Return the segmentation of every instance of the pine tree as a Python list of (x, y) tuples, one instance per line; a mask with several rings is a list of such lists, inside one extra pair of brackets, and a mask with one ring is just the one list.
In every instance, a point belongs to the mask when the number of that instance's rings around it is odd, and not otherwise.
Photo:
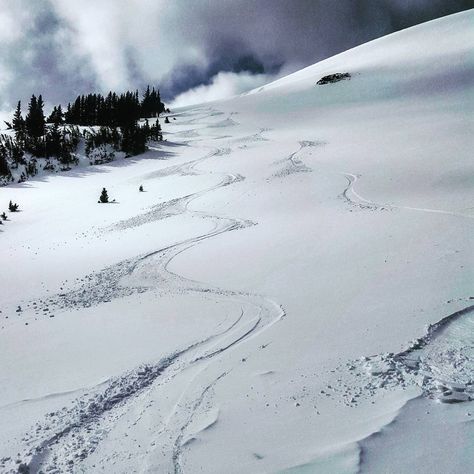
[(40, 136), (44, 135), (45, 129), (45, 122), (46, 124), (43, 107), (44, 109), (44, 103), (42, 97), (42, 95), (40, 94), (37, 101), (36, 118), (36, 120), (38, 136)]
[(145, 124), (141, 127), (144, 135), (146, 136), (146, 138), (150, 137), (151, 133), (151, 130), (148, 119), (145, 119)]
[(21, 101), (18, 101), (17, 107), (14, 114), (12, 122), (13, 129), (15, 132), (15, 136), (18, 142), (19, 141), (23, 141), (25, 129), (25, 121), (22, 116), (21, 109)]
[(122, 137), (121, 147), (121, 151), (125, 152), (127, 156), (137, 155), (142, 153), (146, 151), (146, 143), (148, 138), (145, 131), (145, 127), (139, 127), (136, 122), (135, 122), (130, 125), (125, 127), (121, 127)]
[(57, 123), (53, 123), (52, 127), (48, 129), (45, 138), (45, 156), (48, 158), (54, 156), (59, 157), (61, 153), (62, 137), (61, 132)]
[(25, 121), (27, 131), (30, 136), (35, 136), (34, 134), (36, 126), (35, 125), (35, 117), (37, 106), (37, 99), (35, 95), (32, 95), (28, 108), (28, 112)]
[(59, 125), (63, 123), (64, 114), (63, 114), (61, 105), (60, 104), (56, 107), (54, 105), (53, 110), (47, 120), (47, 123), (50, 123)]
[(161, 126), (158, 119), (157, 118), (155, 124), (151, 126), (149, 134), (149, 138), (152, 140), (157, 141), (162, 141), (163, 137), (162, 135)]
[(15, 203), (14, 205), (10, 199), (9, 206), (9, 211), (12, 212), (18, 212), (19, 207), (18, 204)]
[(52, 111), (48, 118), (46, 120), (47, 123), (55, 123), (57, 111), (57, 107), (55, 106), (54, 106)]
[(11, 176), (11, 174), (7, 159), (7, 151), (3, 145), (4, 144), (0, 144), (0, 176), (9, 177)]
[(21, 101), (18, 101), (17, 107), (14, 114), (12, 122), (14, 131), (18, 131), (21, 130), (23, 125), (24, 125), (24, 121), (21, 112)]
[(102, 203), (108, 203), (109, 201), (108, 194), (106, 188), (104, 187), (99, 198), (99, 202)]
[(34, 94), (30, 101), (28, 112), (25, 122), (27, 131), (30, 136), (36, 138), (43, 136), (45, 131), (45, 119), (43, 109), (44, 105), (43, 100), (41, 94), (37, 99)]
[(164, 105), (161, 101), (159, 90), (155, 90), (154, 86), (150, 91), (150, 86), (148, 85), (143, 97), (141, 104), (141, 113), (142, 117), (158, 117), (165, 109)]
[(144, 190), (143, 185), (140, 185), (139, 190), (140, 192), (144, 192)]
[(142, 111), (142, 116), (145, 117), (149, 117), (150, 115), (150, 86), (148, 85), (143, 97), (141, 105)]

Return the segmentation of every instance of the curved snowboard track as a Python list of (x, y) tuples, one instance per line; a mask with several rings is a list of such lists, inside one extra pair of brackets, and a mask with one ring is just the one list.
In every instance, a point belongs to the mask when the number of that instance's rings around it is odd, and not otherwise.
[[(275, 165), (284, 164), (283, 168), (278, 171), (272, 175), (272, 178), (282, 178), (298, 173), (307, 173), (312, 172), (312, 168), (306, 165), (298, 156), (304, 149), (313, 147), (317, 147), (326, 145), (326, 142), (322, 141), (304, 140), (298, 141), (298, 148), (287, 157), (274, 163)], [(266, 129), (262, 129), (262, 133)]]
[(346, 187), (342, 193), (342, 197), (350, 204), (358, 207), (362, 209), (381, 210), (389, 210), (396, 209), (430, 213), (447, 215), (464, 218), (473, 219), (473, 215), (462, 213), (445, 210), (396, 205), (394, 204), (381, 204), (365, 198), (360, 195), (355, 189), (355, 184), (361, 176), (350, 173), (342, 173), (346, 178), (348, 182)]
[[(283, 309), (276, 303), (259, 295), (222, 289), (183, 277), (168, 268), (175, 257), (203, 241), (230, 231), (242, 229), (255, 224), (244, 220), (213, 215), (200, 211), (191, 211), (188, 207), (191, 202), (207, 193), (243, 180), (242, 176), (228, 174), (215, 186), (159, 205), (149, 213), (120, 223), (114, 228), (134, 227), (148, 221), (185, 213), (210, 220), (214, 227), (208, 232), (151, 253), (132, 261), (122, 262), (114, 275), (116, 289), (123, 289), (115, 294), (106, 294), (104, 298), (93, 302), (95, 304), (128, 294), (125, 288), (132, 288), (139, 292), (150, 290), (169, 293), (198, 295), (217, 300), (234, 301), (241, 309), (239, 316), (226, 328), (207, 337), (154, 363), (145, 364), (128, 373), (109, 380), (87, 391), (70, 406), (50, 414), (23, 438), (27, 447), (20, 457), (21, 464), (11, 465), (5, 472), (17, 472), (19, 465), (26, 472), (81, 472), (81, 464), (91, 455), (120, 419), (133, 409), (135, 403), (157, 387), (167, 387), (180, 374), (192, 367), (203, 366), (197, 375), (189, 381), (200, 386), (199, 377), (216, 357), (262, 332), (285, 315)], [(183, 439), (195, 413), (213, 386), (229, 372), (224, 372), (210, 382), (203, 381), (198, 395), (187, 394), (186, 385), (173, 412), (163, 420), (161, 431), (172, 443), (167, 447), (167, 472), (182, 472), (181, 462)], [(232, 151), (217, 149), (203, 157), (177, 166), (172, 166), (159, 172), (162, 176), (174, 174), (187, 175), (202, 173), (194, 167), (206, 159)]]

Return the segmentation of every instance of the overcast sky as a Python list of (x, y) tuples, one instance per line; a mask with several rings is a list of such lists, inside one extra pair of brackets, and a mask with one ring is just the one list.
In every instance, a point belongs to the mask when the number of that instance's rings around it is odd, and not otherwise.
[(278, 76), (298, 69), (367, 41), (406, 27), (474, 6), (473, 0), (78, 0), (0, 0), (0, 110), (11, 110), (18, 99), (26, 99), (33, 93), (42, 93), (48, 103), (68, 102), (78, 94), (141, 87), (148, 83), (159, 86), (163, 96), (169, 103), (178, 95), (177, 103), (181, 104), (230, 95), (256, 87)]

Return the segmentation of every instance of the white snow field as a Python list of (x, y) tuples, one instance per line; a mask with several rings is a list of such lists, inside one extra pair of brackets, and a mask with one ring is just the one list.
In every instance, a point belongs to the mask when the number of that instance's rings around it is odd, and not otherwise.
[[(40, 178), (0, 189), (0, 205), (4, 209), (11, 198), (22, 209), (0, 228), (0, 472), (215, 473), (467, 473), (474, 464), (474, 157), (474, 14), (473, 10), (433, 21), (363, 45), (239, 97), (174, 111), (164, 128), (166, 141), (139, 157)], [(315, 85), (323, 75), (350, 72), (350, 79), (324, 85)], [(116, 204), (96, 204), (104, 185)]]

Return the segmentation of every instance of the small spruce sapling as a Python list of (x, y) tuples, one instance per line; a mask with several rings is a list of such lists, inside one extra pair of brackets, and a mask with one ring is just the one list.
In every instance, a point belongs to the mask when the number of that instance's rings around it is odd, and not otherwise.
[(142, 185), (140, 185), (139, 190), (140, 192), (144, 192), (144, 189)]
[(165, 123), (169, 124), (170, 122), (168, 117), (165, 118)]
[(9, 211), (12, 212), (18, 212), (19, 208), (19, 205), (17, 203), (13, 203), (10, 199), (9, 206)]
[(104, 187), (99, 198), (99, 203), (108, 203), (109, 201), (108, 194), (106, 188)]
[(0, 216), (1, 219), (5, 221), (6, 219), (7, 221), (7, 216), (5, 212), (3, 212)]

